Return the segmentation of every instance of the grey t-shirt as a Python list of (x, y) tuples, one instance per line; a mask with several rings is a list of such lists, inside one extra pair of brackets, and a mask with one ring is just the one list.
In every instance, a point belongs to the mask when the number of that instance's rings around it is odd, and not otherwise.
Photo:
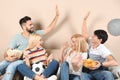
[[(16, 34), (13, 38), (10, 43), (9, 48), (13, 49), (17, 49), (22, 51), (27, 47), (28, 43), (28, 38), (26, 38), (21, 34)], [(32, 34), (38, 34), (43, 35), (44, 34), (44, 30), (37, 30)]]

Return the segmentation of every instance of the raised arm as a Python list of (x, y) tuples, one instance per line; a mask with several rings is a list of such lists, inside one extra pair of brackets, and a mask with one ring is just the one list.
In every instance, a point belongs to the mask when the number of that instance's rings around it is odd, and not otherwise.
[(53, 20), (45, 30), (45, 33), (43, 34), (46, 34), (53, 30), (55, 28), (59, 15), (59, 11), (57, 5), (56, 7), (56, 15)]
[(88, 12), (84, 18), (83, 20), (82, 29), (82, 34), (86, 39), (86, 41), (89, 37), (88, 31), (87, 28), (87, 20), (90, 14), (90, 12)]

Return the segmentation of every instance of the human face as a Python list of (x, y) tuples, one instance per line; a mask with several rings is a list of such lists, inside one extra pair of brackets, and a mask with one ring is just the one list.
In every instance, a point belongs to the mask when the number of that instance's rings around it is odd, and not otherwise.
[(78, 40), (76, 38), (72, 38), (71, 41), (71, 46), (73, 50), (76, 50), (77, 46), (76, 41)]
[(35, 28), (31, 20), (30, 20), (26, 22), (25, 25), (25, 29), (27, 32), (32, 33), (34, 32)]
[(42, 46), (43, 44), (43, 42), (42, 37), (40, 37), (37, 42), (37, 46)]
[(100, 44), (101, 43), (101, 39), (100, 39), (95, 35), (92, 36), (92, 41), (93, 45), (96, 44)]

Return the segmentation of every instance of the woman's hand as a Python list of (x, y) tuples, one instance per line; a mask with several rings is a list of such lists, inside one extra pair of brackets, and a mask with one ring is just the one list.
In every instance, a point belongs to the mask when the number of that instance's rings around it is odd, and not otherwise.
[(72, 58), (71, 61), (73, 68), (75, 71), (78, 71), (83, 64), (83, 60), (81, 54), (78, 54)]
[(69, 46), (68, 42), (65, 42), (62, 46), (63, 51), (64, 50), (68, 48)]
[(84, 20), (87, 20), (90, 14), (90, 11), (89, 11), (84, 18)]
[(23, 59), (29, 58), (28, 59), (30, 58), (29, 53), (29, 51), (24, 51), (23, 55)]
[(59, 10), (57, 4), (56, 7), (56, 16), (59, 16)]
[(53, 60), (53, 54), (50, 54), (47, 59), (47, 64), (51, 61)]
[(65, 48), (66, 50), (69, 46), (68, 42), (65, 42), (62, 46), (60, 50), (59, 63), (61, 64), (64, 60), (66, 55), (64, 54)]

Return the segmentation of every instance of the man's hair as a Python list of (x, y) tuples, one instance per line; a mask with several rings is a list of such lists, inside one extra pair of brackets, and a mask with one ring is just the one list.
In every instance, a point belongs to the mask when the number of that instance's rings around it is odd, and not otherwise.
[(22, 18), (21, 18), (19, 22), (19, 23), (21, 26), (28, 21), (32, 19), (30, 18), (32, 17), (26, 16)]
[(99, 38), (97, 39), (102, 39), (101, 44), (103, 44), (107, 41), (108, 37), (108, 35), (106, 31), (102, 30), (96, 30), (95, 32), (94, 30), (94, 35), (95, 35)]

